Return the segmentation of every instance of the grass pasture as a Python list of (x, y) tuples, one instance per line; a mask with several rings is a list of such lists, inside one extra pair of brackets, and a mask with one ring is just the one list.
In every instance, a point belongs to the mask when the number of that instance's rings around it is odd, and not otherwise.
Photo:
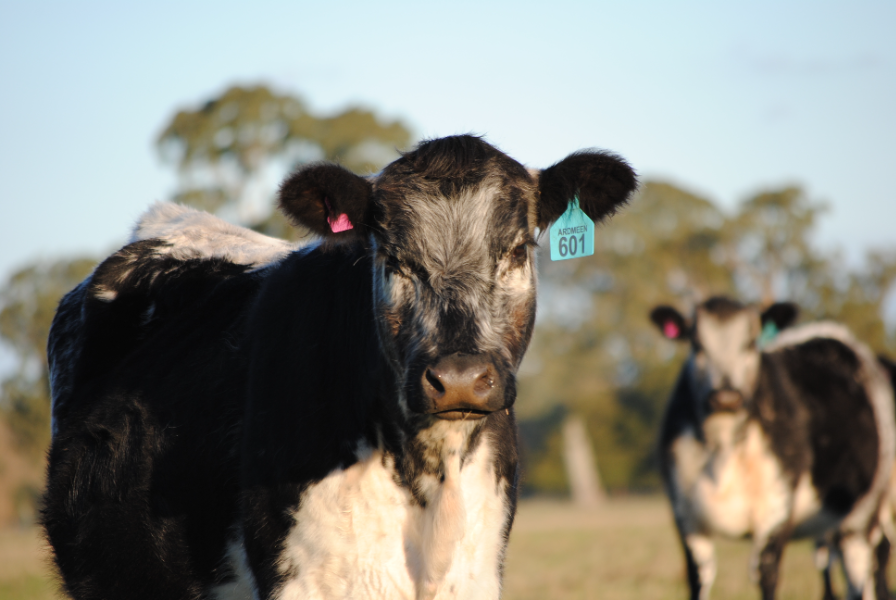
[[(559, 501), (526, 501), (521, 503), (508, 550), (504, 599), (509, 600), (641, 600), (684, 600), (687, 596), (683, 562), (665, 500), (660, 497), (614, 498), (599, 509), (585, 511)], [(48, 565), (48, 554), (37, 529), (0, 530), (0, 600), (42, 600), (59, 599)], [(759, 597), (757, 588), (748, 579), (749, 542), (741, 541), (720, 541), (717, 545), (719, 572), (713, 591), (713, 598), (729, 600), (754, 600)], [(779, 595), (780, 600), (800, 600), (821, 598), (820, 578), (814, 569), (811, 543), (796, 542), (789, 545), (785, 553)], [(896, 582), (896, 570), (891, 563), (890, 582)]]

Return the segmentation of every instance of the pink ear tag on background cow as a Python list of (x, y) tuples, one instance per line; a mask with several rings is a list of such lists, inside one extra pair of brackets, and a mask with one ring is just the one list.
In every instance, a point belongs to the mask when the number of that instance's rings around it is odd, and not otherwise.
[(348, 217), (345, 213), (339, 215), (334, 218), (333, 210), (328, 200), (325, 198), (325, 203), (327, 210), (327, 220), (333, 233), (336, 233), (353, 229), (353, 225)]
[(663, 326), (663, 332), (666, 337), (670, 339), (674, 339), (678, 337), (680, 331), (678, 327), (674, 322), (670, 321), (666, 321)]

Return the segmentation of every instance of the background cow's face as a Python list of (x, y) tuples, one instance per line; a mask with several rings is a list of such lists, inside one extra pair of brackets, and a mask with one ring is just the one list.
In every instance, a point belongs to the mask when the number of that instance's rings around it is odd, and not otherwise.
[(692, 392), (702, 413), (739, 410), (753, 395), (757, 387), (761, 357), (757, 342), (764, 325), (772, 321), (779, 330), (791, 324), (797, 315), (796, 307), (788, 303), (778, 303), (761, 313), (755, 308), (724, 297), (714, 297), (696, 307), (693, 321), (689, 323), (673, 308), (661, 305), (652, 311), (651, 318), (667, 338), (691, 341), (691, 355), (688, 362), (687, 374)]
[[(407, 410), (417, 414), (430, 414), (443, 419), (474, 419), (511, 406), (515, 398), (515, 374), (531, 337), (535, 314), (536, 281), (534, 255), (536, 228), (544, 229), (566, 210), (567, 202), (578, 192), (582, 209), (595, 221), (608, 216), (629, 197), (635, 186), (634, 174), (624, 161), (607, 153), (577, 153), (541, 173), (534, 173), (473, 135), (427, 141), (385, 168), (379, 175), (367, 181), (329, 164), (299, 171), (282, 186), (281, 203), (287, 213), (332, 241), (364, 241), (372, 254), (376, 309), (381, 344), (400, 381)], [(344, 188), (355, 194), (355, 188), (363, 193), (363, 201), (355, 196), (348, 202), (337, 198)], [(353, 229), (342, 230), (348, 220)], [(315, 203), (309, 197), (324, 198)]]

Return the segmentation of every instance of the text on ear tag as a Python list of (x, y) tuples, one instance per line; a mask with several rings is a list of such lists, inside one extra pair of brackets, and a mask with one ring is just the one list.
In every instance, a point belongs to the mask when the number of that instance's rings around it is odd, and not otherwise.
[(594, 222), (580, 209), (578, 195), (569, 202), (567, 209), (550, 228), (551, 260), (556, 261), (594, 255)]

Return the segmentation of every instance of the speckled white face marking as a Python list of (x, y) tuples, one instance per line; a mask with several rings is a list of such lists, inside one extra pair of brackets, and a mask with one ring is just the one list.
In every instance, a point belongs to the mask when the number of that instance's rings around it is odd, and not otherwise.
[[(494, 183), (487, 182), (456, 197), (407, 197), (405, 213), (408, 221), (413, 223), (413, 231), (402, 232), (403, 253), (401, 257), (390, 256), (388, 245), (377, 245), (376, 279), (381, 310), (388, 314), (388, 333), (395, 335), (403, 328), (414, 330), (412, 351), (434, 355), (459, 351), (469, 353), (508, 352), (505, 336), (509, 327), (515, 327), (518, 323), (508, 323), (508, 318), (533, 300), (535, 292), (535, 274), (527, 242), (532, 238), (528, 227), (501, 234), (508, 240), (497, 256), (493, 248), (495, 232), (490, 229), (496, 221), (495, 212), (501, 209), (501, 188)], [(451, 324), (465, 329), (465, 339), (445, 340), (446, 319), (457, 319)], [(513, 251), (522, 245), (525, 257), (514, 260)], [(439, 345), (451, 345), (451, 350)]]

